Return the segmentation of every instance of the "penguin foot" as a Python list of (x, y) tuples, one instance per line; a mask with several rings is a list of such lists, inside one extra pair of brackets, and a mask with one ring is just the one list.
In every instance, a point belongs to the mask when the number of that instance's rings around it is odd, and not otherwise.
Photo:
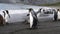
[(38, 29), (38, 27), (32, 27), (34, 28), (30, 28), (30, 30)]

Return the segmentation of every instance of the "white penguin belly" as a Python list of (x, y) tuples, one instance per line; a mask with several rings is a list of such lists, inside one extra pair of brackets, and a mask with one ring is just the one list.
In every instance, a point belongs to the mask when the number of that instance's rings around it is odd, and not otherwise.
[(7, 19), (8, 15), (6, 13), (5, 18), (5, 22), (9, 21)]
[(31, 13), (30, 14), (30, 28), (32, 28), (33, 22), (33, 17)]

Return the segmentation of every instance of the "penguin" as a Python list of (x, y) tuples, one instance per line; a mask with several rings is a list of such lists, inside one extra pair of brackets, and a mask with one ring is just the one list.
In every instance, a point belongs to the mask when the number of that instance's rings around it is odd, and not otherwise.
[(53, 8), (54, 14), (54, 21), (57, 21), (58, 16), (57, 18), (58, 14), (57, 16), (58, 11), (57, 11), (54, 9)]
[(57, 15), (58, 13), (57, 19), (59, 19), (59, 17), (60, 9), (57, 9)]
[(37, 13), (37, 17), (39, 17), (41, 13), (42, 8), (41, 8), (37, 11), (36, 15)]
[(33, 9), (31, 7), (29, 10), (29, 15), (28, 13), (30, 22), (30, 28), (34, 28), (32, 29), (36, 28), (37, 24), (37, 16)]
[(6, 24), (8, 22), (7, 17), (11, 18), (10, 17), (10, 15), (8, 11), (9, 10), (5, 10), (4, 12), (3, 10), (4, 18), (5, 23), (3, 24)]
[(4, 10), (6, 11), (6, 16), (7, 14), (10, 19), (10, 15), (8, 10)]
[[(6, 24), (7, 21), (7, 16), (9, 16), (10, 17), (8, 10), (5, 10), (5, 11), (1, 11), (2, 12), (2, 14), (0, 14), (0, 25), (3, 25)], [(3, 14), (3, 15), (2, 15)]]
[(0, 13), (0, 25), (3, 25), (4, 21), (3, 17)]

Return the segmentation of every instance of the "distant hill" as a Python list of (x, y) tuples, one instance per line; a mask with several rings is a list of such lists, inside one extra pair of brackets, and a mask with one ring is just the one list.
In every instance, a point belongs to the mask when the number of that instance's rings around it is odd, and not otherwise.
[(52, 5), (59, 4), (60, 2), (60, 0), (0, 0), (0, 3), (21, 3), (26, 4), (37, 5)]
[(40, 4), (37, 6), (60, 6), (60, 2), (56, 2), (58, 3), (46, 4)]

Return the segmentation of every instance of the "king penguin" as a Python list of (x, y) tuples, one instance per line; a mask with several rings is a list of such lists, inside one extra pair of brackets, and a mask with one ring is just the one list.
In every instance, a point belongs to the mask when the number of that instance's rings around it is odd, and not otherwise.
[(36, 14), (32, 8), (29, 9), (29, 13), (30, 23), (30, 28), (36, 28), (37, 24), (37, 15)]
[(4, 10), (6, 11), (3, 11), (4, 15), (4, 19), (6, 23), (5, 24), (8, 22), (7, 17), (11, 18), (10, 17), (8, 10)]

